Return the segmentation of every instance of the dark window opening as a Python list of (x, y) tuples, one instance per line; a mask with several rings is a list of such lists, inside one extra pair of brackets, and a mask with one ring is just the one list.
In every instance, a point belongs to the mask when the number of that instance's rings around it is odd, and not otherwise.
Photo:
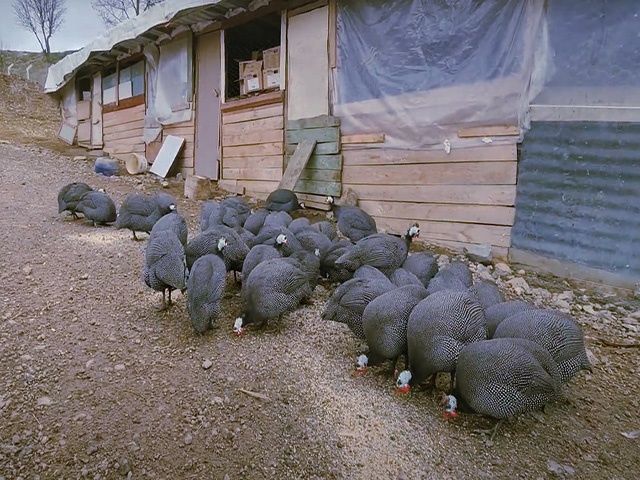
[(91, 100), (91, 78), (89, 77), (78, 78), (77, 85), (77, 101), (86, 101)]
[[(262, 60), (262, 54), (264, 50), (280, 46), (281, 36), (281, 13), (274, 13), (260, 18), (249, 23), (225, 30), (225, 48), (226, 56), (225, 60), (226, 68), (226, 100), (242, 96), (241, 95), (240, 62), (255, 60)], [(254, 94), (263, 91), (278, 88), (278, 86), (264, 86), (262, 76), (259, 81), (261, 88), (257, 91), (249, 94)]]

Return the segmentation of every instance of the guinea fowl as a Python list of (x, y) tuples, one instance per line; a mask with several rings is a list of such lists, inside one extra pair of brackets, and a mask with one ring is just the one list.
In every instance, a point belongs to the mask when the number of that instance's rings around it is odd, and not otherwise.
[(395, 371), (397, 360), (401, 355), (407, 355), (407, 322), (413, 309), (427, 294), (423, 286), (410, 285), (392, 290), (377, 297), (368, 304), (362, 314), (362, 321), (366, 342), (369, 348), (368, 355), (368, 365), (374, 365), (387, 360), (392, 360), (392, 372)]
[(520, 339), (502, 338), (471, 343), (462, 350), (458, 358), (457, 371), (456, 394), (476, 412), (499, 419), (504, 419), (520, 414), (541, 409), (545, 404), (553, 400), (559, 395), (561, 386), (561, 377), (558, 367), (549, 353), (543, 348), (531, 341)]
[[(166, 309), (171, 303), (171, 291), (175, 289), (185, 290), (188, 275), (185, 260), (184, 249), (177, 236), (174, 232), (166, 230), (158, 232), (151, 237), (147, 246), (145, 254), (145, 266), (143, 272), (143, 278), (147, 286), (157, 291), (162, 291), (163, 297), (163, 303), (162, 310)], [(168, 302), (166, 301), (165, 292), (168, 291)]]
[(366, 339), (362, 323), (362, 314), (369, 303), (379, 296), (397, 288), (382, 274), (381, 278), (355, 278), (347, 281), (339, 286), (328, 300), (322, 315), (323, 320), (338, 322), (346, 324), (355, 336), (362, 340)]
[(336, 226), (333, 222), (325, 221), (321, 221), (311, 225), (311, 229), (312, 228), (327, 236), (330, 240), (335, 241), (338, 237)]
[(497, 326), (506, 318), (518, 312), (537, 309), (538, 308), (534, 305), (525, 301), (516, 300), (512, 301), (508, 301), (492, 305), (489, 308), (485, 309), (485, 315), (487, 323), (487, 334), (488, 338), (493, 338)]
[(586, 353), (582, 331), (576, 322), (569, 315), (556, 311), (555, 310), (527, 310), (513, 314), (501, 322), (495, 331), (494, 338), (521, 338), (530, 340), (545, 348), (551, 355), (559, 367), (561, 382), (567, 382), (582, 369), (591, 370), (591, 366)]
[(261, 231), (252, 241), (251, 246), (254, 246), (260, 244), (275, 246), (280, 235), (285, 235), (287, 238), (287, 242), (281, 246), (281, 251), (284, 256), (288, 256), (297, 251), (303, 250), (304, 249), (302, 245), (291, 231), (284, 227), (264, 227)]
[(417, 253), (413, 253), (408, 255), (402, 266), (406, 270), (414, 274), (422, 283), (426, 287), (428, 286), (429, 282), (438, 272), (438, 265), (434, 256), (425, 252), (421, 252)]
[(74, 218), (77, 219), (76, 206), (84, 194), (93, 190), (90, 186), (82, 182), (74, 182), (64, 186), (59, 192), (57, 197), (58, 205), (58, 213), (61, 213), (68, 210)]
[[(320, 274), (320, 253), (318, 249), (313, 252), (303, 250), (295, 252), (283, 260), (291, 263), (303, 271), (307, 277), (308, 282), (312, 292), (317, 285)], [(305, 302), (309, 298), (304, 298)]]
[(152, 236), (155, 232), (167, 230), (175, 232), (183, 246), (187, 246), (188, 234), (188, 227), (184, 217), (174, 211), (167, 214), (160, 218), (153, 226), (151, 233)]
[(475, 299), (476, 298), (484, 310), (496, 304), (504, 302), (504, 297), (494, 282), (486, 280), (479, 280), (472, 285), (469, 289), (469, 291)]
[(385, 274), (390, 275), (395, 269), (400, 268), (406, 259), (412, 239), (419, 236), (420, 230), (418, 224), (414, 224), (408, 230), (404, 238), (401, 238), (387, 234), (377, 234), (371, 235), (360, 240), (339, 258), (335, 262), (336, 266), (341, 266), (353, 272), (363, 265), (369, 265), (377, 268)]
[(202, 232), (203, 232), (214, 226), (223, 225), (233, 228), (242, 225), (242, 221), (236, 209), (215, 201), (208, 201), (202, 204), (200, 219), (200, 227)]
[(315, 252), (316, 249), (320, 251), (320, 256), (323, 258), (333, 245), (332, 241), (327, 236), (320, 232), (313, 229), (306, 229), (295, 234), (296, 239), (299, 241), (303, 248), (309, 252)]
[(258, 265), (263, 262), (269, 260), (282, 257), (279, 247), (287, 243), (287, 237), (281, 233), (276, 240), (276, 246), (264, 245), (257, 245), (251, 248), (243, 263), (241, 277), (243, 281), (247, 279), (252, 270)]
[(283, 211), (278, 211), (274, 212), (271, 212), (266, 216), (262, 229), (270, 227), (273, 228), (286, 227), (292, 222), (292, 218), (287, 212)]
[(75, 212), (79, 212), (83, 214), (85, 218), (91, 221), (94, 226), (107, 224), (115, 222), (117, 217), (116, 207), (113, 201), (106, 193), (99, 191), (87, 191), (82, 196), (75, 206)]
[(472, 279), (471, 274), (467, 266), (462, 262), (453, 262), (442, 267), (437, 273), (429, 282), (427, 289), (430, 295), (431, 294), (444, 290), (454, 290), (467, 292), (469, 287), (472, 285)]
[(336, 206), (334, 197), (330, 196), (326, 200), (330, 207), (335, 217), (339, 231), (353, 242), (357, 242), (364, 238), (377, 233), (377, 228), (375, 220), (363, 210), (358, 207), (352, 206)]
[(176, 210), (176, 199), (167, 193), (157, 193), (151, 196), (142, 194), (130, 193), (125, 199), (120, 208), (116, 222), (116, 227), (119, 229), (126, 228), (132, 230), (134, 240), (139, 240), (136, 235), (136, 232), (150, 232), (157, 221), (166, 214)]
[(267, 216), (270, 212), (265, 209), (259, 209), (254, 211), (249, 215), (244, 224), (243, 227), (255, 235), (257, 235), (262, 227)]
[(299, 203), (297, 195), (293, 191), (285, 189), (277, 189), (269, 194), (266, 200), (265, 208), (270, 211), (277, 211), (292, 212), (301, 208), (305, 208), (303, 203)]
[[(233, 229), (223, 225), (214, 225), (204, 232), (195, 237), (187, 244), (186, 253), (187, 265), (190, 268), (198, 258), (207, 254), (215, 254), (222, 257), (228, 271), (233, 271), (236, 278), (236, 272), (241, 272), (244, 260), (249, 252), (249, 249), (238, 234)], [(220, 240), (224, 238), (224, 248), (220, 248)]]
[(390, 276), (390, 281), (398, 287), (409, 285), (415, 285), (424, 286), (420, 279), (412, 273), (402, 268), (395, 269)]
[(253, 269), (244, 283), (241, 292), (241, 296), (245, 305), (245, 309), (243, 315), (237, 319), (234, 325), (234, 329), (239, 335), (247, 324), (255, 323), (259, 327), (263, 326), (271, 319), (278, 318), (282, 315), (295, 309), (305, 299), (312, 295), (312, 290), (308, 280), (308, 274), (284, 258), (280, 258), (262, 262)]
[(352, 278), (353, 274), (354, 273), (343, 267), (336, 266), (335, 261), (341, 256), (353, 245), (350, 241), (345, 239), (334, 242), (324, 256), (321, 257), (321, 275), (333, 282), (342, 283)]
[(486, 339), (486, 322), (480, 304), (468, 293), (448, 290), (444, 290), (430, 295), (415, 306), (408, 319), (407, 332), (409, 362), (411, 369), (413, 384), (419, 384), (429, 377), (441, 372), (451, 372), (451, 387), (453, 385), (458, 357), (462, 349), (468, 344)]
[(353, 274), (353, 278), (359, 278), (372, 279), (385, 280), (390, 281), (386, 275), (376, 268), (368, 265), (364, 265), (356, 270)]
[(194, 329), (199, 333), (203, 333), (211, 327), (220, 314), (220, 303), (226, 283), (226, 268), (224, 263), (217, 255), (209, 254), (197, 259), (190, 270), (187, 286), (187, 309)]
[(251, 214), (251, 209), (250, 207), (244, 198), (237, 196), (224, 198), (221, 202), (221, 205), (227, 208), (235, 210), (240, 225), (243, 225)]
[(301, 217), (291, 221), (287, 227), (294, 235), (304, 230), (311, 228), (311, 224), (309, 220), (305, 217)]

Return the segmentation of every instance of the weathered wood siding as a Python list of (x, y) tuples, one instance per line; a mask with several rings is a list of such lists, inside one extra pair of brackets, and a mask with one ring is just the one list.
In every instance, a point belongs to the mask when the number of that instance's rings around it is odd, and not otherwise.
[(166, 126), (163, 129), (163, 138), (165, 138), (169, 135), (174, 135), (185, 139), (185, 143), (183, 148), (177, 158), (174, 169), (178, 169), (185, 175), (191, 175), (194, 173), (195, 127), (194, 115), (190, 121), (175, 124)]
[(265, 198), (272, 191), (277, 188), (283, 172), (284, 138), (284, 132), (283, 103), (278, 103), (227, 112), (222, 113), (222, 185), (233, 184), (245, 190), (245, 194), (259, 198)]
[(458, 250), (469, 244), (491, 244), (497, 255), (506, 256), (511, 240), (511, 228), (514, 222), (517, 169), (517, 151), (514, 145), (486, 146), (453, 150), (447, 155), (443, 150), (413, 151), (343, 147), (343, 188), (351, 188), (359, 197), (359, 206), (376, 218), (379, 228), (394, 233), (404, 233), (412, 221), (419, 221), (421, 228), (421, 236), (425, 241)]
[(145, 104), (103, 114), (104, 151), (112, 155), (132, 153), (145, 153), (145, 147), (143, 136), (145, 109)]

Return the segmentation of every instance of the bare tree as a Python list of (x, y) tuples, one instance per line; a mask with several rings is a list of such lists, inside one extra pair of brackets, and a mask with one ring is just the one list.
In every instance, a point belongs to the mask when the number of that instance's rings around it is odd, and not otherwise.
[(32, 32), (36, 37), (43, 51), (47, 56), (51, 52), (50, 43), (51, 38), (61, 26), (63, 22), (66, 10), (65, 5), (65, 0), (14, 0), (13, 5), (14, 11), (19, 24)]
[(134, 17), (147, 10), (151, 7), (163, 1), (164, 0), (92, 0), (93, 7), (98, 10), (99, 14), (107, 26), (113, 26), (129, 18)]

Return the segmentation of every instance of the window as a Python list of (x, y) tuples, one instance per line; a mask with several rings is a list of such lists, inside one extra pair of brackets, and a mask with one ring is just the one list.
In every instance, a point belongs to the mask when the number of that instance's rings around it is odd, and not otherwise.
[[(262, 60), (262, 51), (280, 46), (281, 38), (281, 13), (274, 13), (245, 24), (225, 30), (224, 40), (226, 56), (225, 60), (226, 90), (226, 99), (230, 99), (241, 95), (240, 62), (255, 60)], [(264, 84), (262, 72), (254, 76), (258, 79), (259, 90), (264, 90), (268, 88)], [(272, 68), (275, 74), (275, 64), (267, 67)]]
[(116, 94), (118, 100), (123, 100), (134, 97), (144, 95), (145, 91), (144, 87), (145, 85), (145, 68), (144, 59), (133, 64), (121, 66), (118, 74), (115, 69), (111, 69), (103, 73), (102, 85), (103, 91), (103, 102), (105, 106), (116, 102)]

